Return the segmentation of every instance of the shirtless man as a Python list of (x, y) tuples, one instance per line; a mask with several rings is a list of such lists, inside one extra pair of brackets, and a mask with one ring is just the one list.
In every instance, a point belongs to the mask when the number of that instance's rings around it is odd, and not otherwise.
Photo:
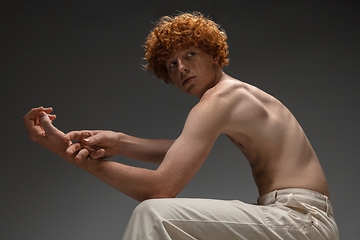
[[(286, 107), (272, 96), (253, 86), (235, 79), (224, 73), (223, 65), (228, 63), (227, 56), (226, 34), (213, 22), (199, 14), (181, 14), (176, 16), (162, 18), (147, 40), (145, 57), (148, 61), (147, 68), (164, 81), (175, 85), (181, 91), (190, 95), (195, 95), (201, 100), (190, 112), (180, 136), (175, 140), (154, 140), (138, 138), (121, 133), (106, 131), (74, 131), (65, 135), (51, 124), (56, 115), (51, 115), (52, 109), (43, 107), (32, 109), (23, 119), (31, 139), (49, 149), (71, 163), (85, 170), (116, 189), (133, 198), (143, 202), (134, 210), (123, 239), (338, 239), (338, 232), (329, 200), (329, 191), (326, 179), (318, 159), (306, 136), (296, 119)], [(186, 199), (174, 198), (194, 176), (203, 164), (216, 140), (221, 133), (225, 134), (242, 152), (249, 161), (259, 193), (258, 205), (246, 204), (240, 201), (227, 201), (203, 199)], [(139, 160), (160, 164), (156, 170), (137, 168), (104, 159), (118, 154)]]

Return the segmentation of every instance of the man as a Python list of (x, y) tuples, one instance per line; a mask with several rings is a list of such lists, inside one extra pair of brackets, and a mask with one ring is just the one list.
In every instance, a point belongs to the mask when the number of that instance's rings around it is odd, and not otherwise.
[[(148, 62), (147, 69), (168, 83), (172, 83), (180, 90), (190, 95), (195, 95), (201, 100), (190, 112), (180, 136), (175, 140), (154, 140), (137, 138), (125, 134), (108, 131), (76, 131), (65, 134), (54, 127), (51, 122), (57, 117), (51, 114), (52, 108), (33, 108), (24, 118), (24, 122), (31, 138), (75, 165), (87, 171), (106, 183), (133, 198), (143, 202), (134, 210), (123, 239), (338, 239), (338, 232), (329, 198), (328, 185), (318, 159), (302, 129), (295, 118), (286, 107), (273, 97), (259, 89), (229, 76), (223, 72), (223, 66), (228, 63), (228, 55), (225, 32), (221, 30), (217, 24), (197, 13), (162, 18), (149, 36), (145, 45), (145, 58)], [(228, 201), (197, 199), (182, 199), (174, 198), (194, 176), (206, 159), (215, 141), (221, 133), (225, 134), (243, 153), (249, 161), (260, 196), (257, 205), (251, 205), (238, 201)], [(156, 170), (140, 169), (104, 159), (118, 154), (140, 160), (160, 164)]]

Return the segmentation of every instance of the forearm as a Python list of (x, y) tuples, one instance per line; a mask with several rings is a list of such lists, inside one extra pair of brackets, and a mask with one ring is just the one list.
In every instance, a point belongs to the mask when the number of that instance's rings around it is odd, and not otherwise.
[(152, 163), (160, 164), (164, 158), (168, 150), (174, 142), (174, 140), (158, 139), (160, 140), (154, 139), (149, 139), (139, 138), (124, 134), (120, 132), (119, 154), (130, 158)]
[(172, 197), (169, 195), (164, 195), (164, 188), (160, 186), (162, 184), (158, 173), (156, 170), (152, 170), (134, 167), (111, 161), (99, 159), (86, 159), (78, 163), (74, 164), (79, 167), (88, 172), (96, 177), (100, 180), (116, 189), (121, 192), (131, 197), (136, 200), (141, 201), (151, 198), (168, 197)]

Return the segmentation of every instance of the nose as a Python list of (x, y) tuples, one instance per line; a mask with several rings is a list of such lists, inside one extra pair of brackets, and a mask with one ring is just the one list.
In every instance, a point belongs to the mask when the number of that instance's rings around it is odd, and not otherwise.
[(184, 60), (180, 58), (178, 60), (178, 69), (180, 74), (182, 74), (189, 71), (189, 69)]

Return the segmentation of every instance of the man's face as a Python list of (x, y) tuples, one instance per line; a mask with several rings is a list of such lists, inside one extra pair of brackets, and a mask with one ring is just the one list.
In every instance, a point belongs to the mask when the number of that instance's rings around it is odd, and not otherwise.
[(191, 95), (195, 95), (201, 97), (204, 92), (216, 84), (216, 75), (215, 73), (216, 65), (218, 65), (219, 58), (206, 53), (200, 49), (193, 47), (189, 47), (191, 48), (176, 51), (171, 56), (166, 62), (166, 66), (168, 71), (169, 76), (172, 81), (174, 85), (184, 92)]

